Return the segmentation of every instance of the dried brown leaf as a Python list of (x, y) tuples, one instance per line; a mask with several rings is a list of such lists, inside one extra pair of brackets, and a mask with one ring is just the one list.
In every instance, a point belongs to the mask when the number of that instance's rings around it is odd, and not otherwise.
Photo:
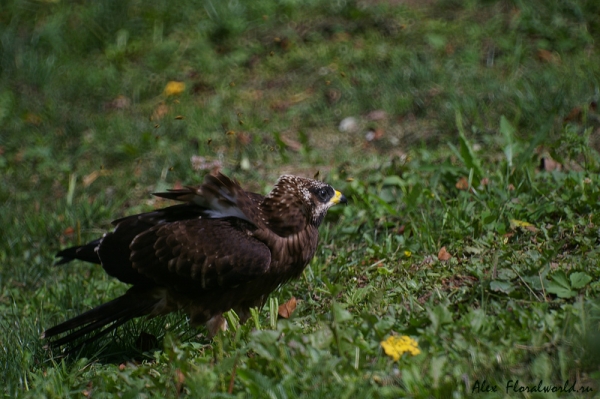
[(580, 107), (574, 107), (570, 112), (564, 119), (564, 122), (566, 122), (581, 121), (582, 117), (582, 108)]
[(460, 178), (455, 185), (456, 188), (460, 190), (468, 190), (469, 186), (467, 178), (463, 176), (463, 177)]
[(450, 259), (452, 256), (446, 249), (445, 245), (444, 247), (441, 248), (438, 253), (438, 260), (442, 261), (446, 261)]
[(373, 110), (366, 115), (367, 120), (375, 121), (387, 119), (387, 113), (383, 110)]
[(556, 63), (560, 61), (559, 57), (555, 54), (547, 50), (543, 49), (538, 49), (536, 55), (539, 61), (546, 62), (551, 63), (549, 62)]
[(151, 120), (156, 121), (162, 119), (169, 111), (169, 107), (161, 102), (154, 111), (151, 117)]
[(291, 151), (298, 152), (302, 149), (302, 144), (296, 140), (290, 138), (286, 136), (281, 136), (281, 141), (285, 144), (287, 148), (291, 150)]
[(100, 172), (98, 171), (94, 171), (84, 177), (83, 180), (83, 186), (86, 187), (90, 186), (100, 175)]
[(283, 318), (288, 319), (292, 314), (296, 308), (297, 305), (297, 301), (295, 297), (292, 297), (292, 298), (283, 304), (279, 306), (278, 311), (279, 316)]
[(185, 376), (181, 371), (180, 369), (176, 369), (175, 372), (175, 384), (177, 393), (180, 394), (183, 392), (183, 387), (185, 380)]
[(549, 157), (542, 157), (540, 161), (540, 170), (547, 171), (560, 171), (563, 169), (563, 165)]

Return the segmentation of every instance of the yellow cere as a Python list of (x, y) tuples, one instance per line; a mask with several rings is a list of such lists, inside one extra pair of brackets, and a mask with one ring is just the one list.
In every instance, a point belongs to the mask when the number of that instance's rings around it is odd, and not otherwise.
[(335, 190), (335, 194), (333, 198), (330, 200), (335, 204), (339, 204), (342, 196), (342, 193), (339, 191)]
[(401, 355), (407, 352), (414, 356), (415, 356), (421, 353), (421, 351), (418, 347), (418, 343), (413, 339), (407, 336), (391, 336), (381, 343), (381, 345), (387, 355), (391, 357), (396, 361), (400, 360)]

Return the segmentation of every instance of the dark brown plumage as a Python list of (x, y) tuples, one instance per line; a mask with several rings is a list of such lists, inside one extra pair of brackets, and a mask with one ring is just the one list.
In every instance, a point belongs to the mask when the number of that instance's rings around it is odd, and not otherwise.
[(113, 221), (114, 231), (85, 245), (66, 249), (57, 254), (60, 264), (76, 259), (101, 264), (107, 273), (132, 286), (124, 295), (45, 331), (42, 338), (51, 338), (68, 331), (67, 335), (49, 342), (51, 346), (60, 346), (93, 332), (82, 344), (97, 338), (133, 318), (146, 315), (152, 317), (183, 309), (189, 315), (192, 325), (206, 324), (211, 336), (226, 325), (222, 313), (233, 309), (244, 323), (250, 315), (250, 308), (263, 306), (269, 294), (276, 288), (290, 279), (298, 277), (314, 255), (317, 245), (319, 226), (330, 206), (346, 202), (345, 197), (326, 183), (310, 179), (287, 175), (281, 176), (272, 191), (266, 196), (244, 191), (238, 183), (221, 174), (206, 176), (203, 185), (154, 194), (160, 197), (179, 201), (184, 203), (155, 211), (127, 217)]

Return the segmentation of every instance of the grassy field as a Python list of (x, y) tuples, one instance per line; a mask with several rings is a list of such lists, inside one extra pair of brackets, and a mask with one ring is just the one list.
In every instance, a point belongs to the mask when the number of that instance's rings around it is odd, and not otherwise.
[[(0, 8), (0, 382), (3, 397), (61, 398), (292, 397), (458, 398), (465, 397), (600, 397), (600, 111), (595, 107), (600, 95), (600, 4), (597, 0), (527, 1), (281, 1), (48, 1), (6, 0)], [(215, 166), (257, 192), (267, 192), (280, 174), (319, 175), (349, 198), (349, 206), (332, 208), (322, 228), (318, 252), (301, 278), (274, 292), (267, 306), (241, 327), (230, 313), (230, 330), (209, 341), (204, 329), (190, 329), (183, 315), (130, 322), (108, 337), (67, 358), (43, 349), (42, 330), (124, 293), (127, 286), (107, 276), (100, 267), (76, 262), (56, 268), (53, 257), (59, 249), (99, 237), (117, 217), (168, 205), (149, 194), (180, 184), (196, 184)], [(381, 345), (391, 337), (408, 336), (417, 342), (420, 353), (390, 357)], [(290, 319), (277, 318), (278, 306), (295, 297), (299, 302)]]

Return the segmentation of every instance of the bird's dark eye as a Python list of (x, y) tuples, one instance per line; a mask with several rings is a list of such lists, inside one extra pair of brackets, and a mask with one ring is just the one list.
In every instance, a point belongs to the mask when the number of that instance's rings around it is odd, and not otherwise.
[(323, 188), (318, 191), (318, 196), (319, 196), (321, 200), (326, 201), (327, 199), (328, 194), (327, 190)]

